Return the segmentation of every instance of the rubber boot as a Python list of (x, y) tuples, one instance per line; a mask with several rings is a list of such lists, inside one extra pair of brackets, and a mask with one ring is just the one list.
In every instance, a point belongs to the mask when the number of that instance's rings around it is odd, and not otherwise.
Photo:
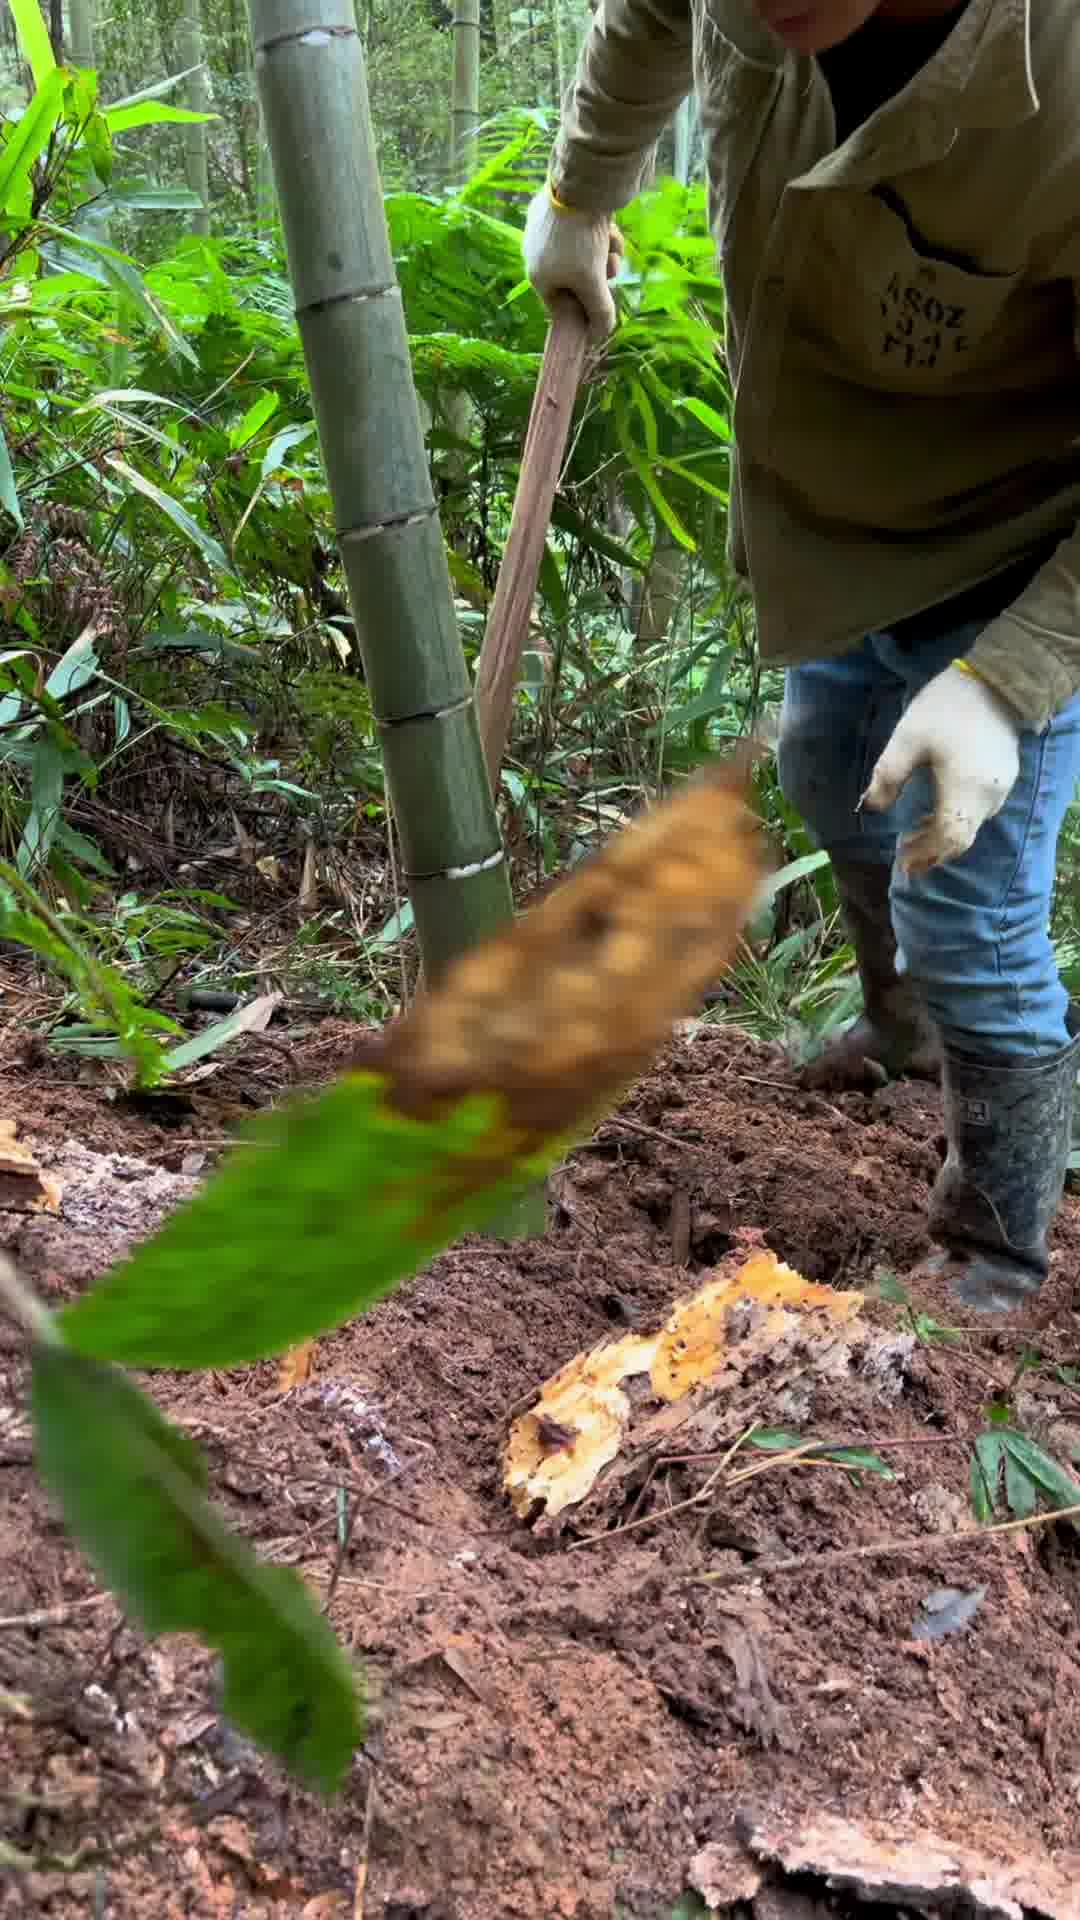
[(833, 868), (846, 925), (852, 940), (863, 991), (864, 1011), (847, 1029), (830, 1037), (819, 1055), (802, 1069), (799, 1076), (802, 1086), (825, 1089), (857, 1088), (880, 1084), (905, 1072), (936, 1079), (940, 1071), (940, 1052), (937, 1037), (915, 987), (896, 972), (897, 952), (889, 905), (890, 867), (878, 862), (833, 861)]
[(935, 1263), (958, 1300), (979, 1312), (1009, 1312), (1029, 1303), (1048, 1275), (1048, 1234), (1061, 1200), (1071, 1143), (1074, 1093), (1080, 1058), (1080, 1022), (1072, 1011), (1068, 1022), (1074, 1038), (1054, 1056), (1025, 1062), (983, 1061), (945, 1047), (943, 1082), (948, 1154), (931, 1196), (929, 1224), (932, 1237), (947, 1250)]

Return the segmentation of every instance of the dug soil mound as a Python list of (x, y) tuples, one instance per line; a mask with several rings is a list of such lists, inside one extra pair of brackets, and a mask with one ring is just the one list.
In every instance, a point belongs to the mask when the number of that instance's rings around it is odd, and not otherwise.
[[(1080, 1539), (1066, 1522), (979, 1535), (971, 1513), (971, 1452), (992, 1400), (1011, 1395), (1016, 1423), (1061, 1461), (1080, 1439), (1080, 1209), (1068, 1200), (1055, 1239), (1054, 1322), (1033, 1337), (941, 1328), (872, 1290), (884, 1271), (904, 1279), (925, 1255), (925, 1200), (943, 1151), (938, 1094), (923, 1084), (828, 1098), (796, 1092), (782, 1057), (730, 1032), (699, 1024), (682, 1030), (659, 1065), (552, 1179), (552, 1228), (541, 1242), (464, 1242), (363, 1319), (318, 1343), (307, 1376), (272, 1365), (144, 1383), (202, 1445), (228, 1519), (267, 1559), (301, 1568), (367, 1672), (370, 1727), (342, 1800), (324, 1807), (256, 1755), (218, 1717), (212, 1660), (185, 1640), (149, 1645), (125, 1623), (56, 1524), (32, 1470), (21, 1339), (0, 1321), (0, 1915), (302, 1916), (316, 1920), (659, 1920), (714, 1909), (765, 1917), (870, 1911), (1080, 1915)], [(796, 1383), (764, 1372), (743, 1382), (740, 1419), (874, 1452), (885, 1474), (738, 1450), (763, 1470), (740, 1477), (727, 1469), (744, 1431), (693, 1457), (662, 1449), (603, 1506), (550, 1532), (514, 1511), (501, 1489), (506, 1434), (540, 1385), (581, 1351), (630, 1331), (648, 1331), (739, 1247), (747, 1229), (806, 1279), (867, 1292), (861, 1313), (890, 1365), (829, 1368)], [(0, 1107), (62, 1190), (58, 1211), (0, 1212), (1, 1242), (49, 1300), (75, 1293), (189, 1191), (227, 1141), (239, 1112), (292, 1081), (319, 1079), (348, 1053), (349, 1031), (321, 1028), (315, 1052), (278, 1045), (249, 1080), (233, 1065), (189, 1101), (130, 1104), (31, 1057), (0, 1079)]]

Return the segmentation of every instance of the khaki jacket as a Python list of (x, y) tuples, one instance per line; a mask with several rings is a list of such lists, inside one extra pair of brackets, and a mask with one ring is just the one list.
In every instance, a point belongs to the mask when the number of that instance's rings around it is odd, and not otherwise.
[(708, 155), (710, 217), (725, 280), (738, 454), (730, 511), (730, 558), (755, 591), (762, 656), (783, 664), (840, 653), (868, 632), (933, 606), (1045, 546), (1043, 562), (1018, 597), (982, 633), (967, 657), (1036, 729), (1080, 687), (1080, 341), (1080, 5), (1070, 0), (973, 0), (937, 54), (915, 79), (836, 150), (830, 92), (816, 61), (785, 51), (742, 0), (599, 0), (552, 161), (552, 183), (561, 200), (583, 209), (614, 211), (634, 197), (649, 150), (683, 97), (696, 88)]

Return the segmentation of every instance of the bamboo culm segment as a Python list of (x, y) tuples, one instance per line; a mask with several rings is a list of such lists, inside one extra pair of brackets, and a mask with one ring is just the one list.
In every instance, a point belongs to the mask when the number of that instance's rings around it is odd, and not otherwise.
[(403, 311), (392, 261), (370, 120), (363, 52), (351, 0), (249, 0), (257, 82), (270, 147), (303, 348), (363, 664), (381, 734), (387, 782), (402, 843), (403, 861), (428, 983), (458, 954), (512, 915), (510, 891), (420, 425)]

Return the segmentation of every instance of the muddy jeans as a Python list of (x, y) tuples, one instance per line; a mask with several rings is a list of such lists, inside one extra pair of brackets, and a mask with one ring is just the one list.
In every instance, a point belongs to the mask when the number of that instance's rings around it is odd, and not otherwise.
[(892, 868), (891, 905), (900, 968), (920, 983), (929, 1011), (949, 1045), (988, 1057), (1047, 1055), (1065, 1046), (1068, 997), (1058, 975), (1048, 927), (1058, 835), (1080, 773), (1080, 694), (1058, 713), (1044, 732), (1020, 735), (1020, 775), (1003, 810), (983, 826), (968, 853), (919, 877), (905, 876), (893, 862), (897, 839), (930, 809), (929, 774), (916, 772), (889, 814), (855, 811), (876, 760), (911, 697), (972, 643), (982, 620), (915, 636), (877, 631), (843, 657), (787, 670), (778, 755), (782, 788), (818, 840), (837, 860), (875, 861)]

